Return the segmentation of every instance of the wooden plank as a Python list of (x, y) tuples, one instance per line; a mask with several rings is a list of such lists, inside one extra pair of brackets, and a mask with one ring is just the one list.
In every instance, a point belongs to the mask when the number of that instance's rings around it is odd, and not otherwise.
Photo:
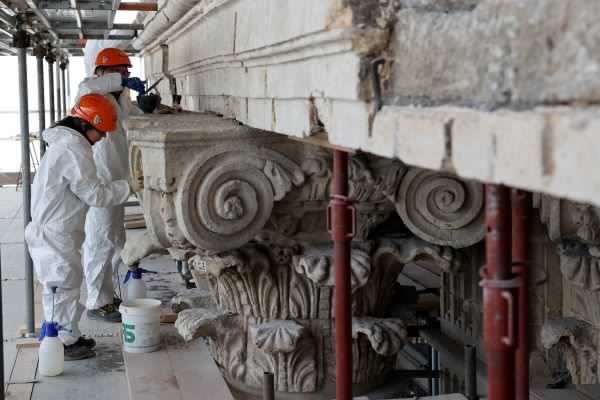
[[(10, 377), (9, 382), (27, 382), (35, 380), (36, 376), (38, 360), (38, 348), (34, 347), (19, 347), (17, 353)], [(7, 387), (7, 394), (6, 398), (12, 400), (30, 400), (32, 395), (34, 383), (11, 384), (9, 383)]]
[(233, 400), (233, 397), (219, 370), (213, 360), (206, 345), (203, 340), (195, 340), (186, 344), (182, 338), (177, 335), (174, 328), (172, 328), (173, 335), (176, 335), (177, 345), (170, 346), (167, 350), (170, 361), (173, 369), (173, 373), (177, 378), (183, 400), (197, 400), (199, 393), (210, 393), (211, 399), (228, 400)]
[(210, 398), (221, 400), (234, 400), (225, 382), (202, 340), (196, 340), (186, 344), (172, 325), (161, 325), (161, 348), (158, 352), (140, 354), (124, 353), (129, 389), (130, 400), (197, 400), (200, 393), (210, 393)]
[(183, 400), (180, 392), (177, 378), (174, 376), (172, 370), (167, 352), (161, 349), (160, 351), (149, 353), (144, 353), (138, 354), (123, 352), (123, 356), (125, 361), (129, 390), (129, 396), (130, 400)]
[(17, 349), (22, 348), (39, 348), (40, 344), (40, 341), (36, 338), (23, 338), (25, 339), (20, 339), (16, 341), (16, 345)]
[(175, 322), (177, 318), (177, 314), (172, 312), (168, 312), (162, 311), (160, 317), (160, 322), (164, 324), (171, 324)]
[(141, 229), (146, 228), (146, 225), (145, 220), (136, 220), (134, 221), (129, 221), (124, 223), (124, 227), (127, 229)]

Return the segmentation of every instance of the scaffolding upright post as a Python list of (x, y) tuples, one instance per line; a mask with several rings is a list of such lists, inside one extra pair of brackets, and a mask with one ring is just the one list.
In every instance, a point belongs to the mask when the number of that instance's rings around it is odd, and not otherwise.
[(512, 274), (511, 257), (511, 214), (510, 191), (506, 186), (490, 184), (486, 186), (486, 263), (482, 274), (483, 278), (481, 285), (483, 289), (483, 309), (484, 341), (487, 359), (488, 373), (488, 400), (514, 400), (516, 391), (515, 382), (515, 355), (518, 344), (517, 315), (517, 291), (520, 281)]
[[(23, 218), (25, 227), (31, 220), (31, 187), (29, 122), (28, 107), (27, 63), (27, 49), (29, 46), (29, 36), (24, 30), (18, 30), (13, 37), (13, 45), (17, 48), (18, 54), (18, 68), (20, 115), (22, 181), (23, 201)], [(27, 336), (35, 336), (34, 299), (33, 264), (26, 244), (24, 247), (25, 265), (26, 313), (26, 322)]]
[(57, 58), (56, 62), (56, 66), (55, 70), (56, 74), (56, 98), (57, 120), (61, 120), (62, 118), (62, 111), (61, 90), (61, 85), (60, 74), (59, 61)]
[(50, 125), (53, 125), (56, 121), (55, 105), (54, 90), (54, 66), (55, 58), (49, 50), (46, 56), (46, 60), (48, 64), (49, 91), (49, 105), (50, 121)]
[(354, 230), (354, 213), (348, 197), (348, 153), (338, 150), (334, 150), (334, 157), (333, 180), (330, 206), (328, 212), (329, 229), (334, 242), (335, 260), (335, 306), (336, 352), (336, 400), (352, 400), (352, 337), (351, 326), (352, 322), (351, 277), (351, 269), (350, 264), (351, 250), (350, 245)]
[(46, 50), (43, 46), (39, 45), (34, 48), (34, 55), (36, 56), (37, 64), (37, 76), (38, 98), (38, 123), (39, 129), (40, 151), (40, 156), (44, 155), (46, 148), (45, 142), (42, 137), (42, 133), (45, 129), (45, 120), (46, 110), (45, 112), (44, 76), (43, 59), (46, 54)]
[(518, 330), (519, 342), (516, 357), (516, 363), (515, 367), (517, 392), (516, 393), (515, 400), (529, 400), (529, 288), (530, 265), (529, 248), (530, 224), (530, 212), (532, 205), (531, 193), (525, 191), (513, 189), (511, 195), (512, 217), (512, 254), (513, 272), (518, 274), (520, 278), (520, 282), (518, 298)]
[(66, 60), (62, 60), (60, 64), (61, 73), (62, 81), (61, 93), (62, 99), (62, 116), (65, 117), (67, 113), (67, 109), (66, 88), (66, 75), (65, 73), (67, 62)]

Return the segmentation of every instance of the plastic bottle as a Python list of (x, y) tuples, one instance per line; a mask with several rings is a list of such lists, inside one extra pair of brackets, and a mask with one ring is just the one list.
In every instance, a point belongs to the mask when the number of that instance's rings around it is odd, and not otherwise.
[(146, 298), (146, 286), (142, 278), (142, 273), (154, 273), (156, 272), (146, 270), (141, 268), (137, 268), (133, 269), (130, 269), (127, 273), (124, 281), (125, 289), (126, 300), (130, 301), (142, 298)]
[(58, 337), (58, 324), (55, 322), (44, 322), (42, 327), (41, 338), (42, 341), (39, 350), (39, 358), (38, 371), (41, 375), (50, 377), (62, 374), (64, 370), (64, 346)]

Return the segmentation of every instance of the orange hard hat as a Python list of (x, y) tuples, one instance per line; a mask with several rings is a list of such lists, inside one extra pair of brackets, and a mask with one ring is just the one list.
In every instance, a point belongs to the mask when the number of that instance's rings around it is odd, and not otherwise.
[(123, 50), (116, 48), (105, 48), (98, 53), (95, 64), (95, 68), (102, 67), (106, 67), (126, 65), (126, 66), (130, 67), (132, 66), (129, 57)]
[(71, 109), (71, 115), (82, 119), (92, 125), (93, 127), (102, 132), (109, 132), (114, 131), (117, 126), (117, 114), (113, 105), (109, 99), (102, 95), (96, 94), (89, 94), (81, 97), (78, 105), (77, 105)]

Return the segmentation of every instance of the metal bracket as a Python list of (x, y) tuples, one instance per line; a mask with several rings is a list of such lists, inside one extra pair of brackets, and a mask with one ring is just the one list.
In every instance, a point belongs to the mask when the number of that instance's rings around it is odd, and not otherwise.
[(380, 111), (383, 106), (383, 103), (381, 91), (381, 81), (379, 73), (379, 66), (385, 64), (385, 58), (379, 57), (371, 61), (371, 72), (372, 86), (374, 102), (374, 106), (375, 112)]
[[(356, 233), (357, 219), (357, 215), (356, 208), (352, 205), (347, 205), (346, 210), (350, 212), (351, 231), (347, 234), (347, 238), (351, 239), (355, 237)], [(327, 208), (327, 222), (326, 220), (328, 233), (331, 235), (332, 233), (332, 204), (329, 204)], [(347, 197), (343, 199), (347, 201)]]

